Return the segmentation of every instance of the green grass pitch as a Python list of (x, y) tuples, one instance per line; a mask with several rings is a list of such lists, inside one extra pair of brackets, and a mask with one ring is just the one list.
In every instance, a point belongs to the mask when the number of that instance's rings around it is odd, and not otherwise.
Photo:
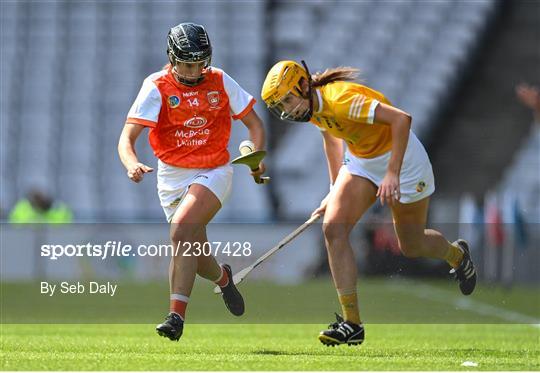
[[(154, 330), (155, 324), (163, 319), (167, 308), (167, 283), (119, 285), (118, 297), (88, 298), (60, 297), (32, 298), (36, 284), (2, 284), (1, 370), (305, 370), (540, 370), (540, 327), (526, 323), (540, 319), (540, 300), (537, 289), (523, 288), (511, 290), (480, 286), (472, 297), (461, 297), (454, 283), (443, 281), (422, 281), (374, 279), (360, 279), (359, 290), (361, 311), (366, 324), (366, 341), (360, 346), (325, 347), (317, 339), (318, 332), (332, 321), (332, 312), (339, 309), (331, 282), (327, 279), (294, 286), (247, 282), (241, 286), (246, 299), (246, 315), (238, 319), (227, 313), (220, 298), (211, 293), (211, 285), (199, 282), (192, 295), (184, 335), (177, 343), (158, 336)], [(476, 362), (477, 367), (462, 367), (464, 361)], [(76, 325), (78, 315), (86, 322)]]
[[(186, 326), (185, 334), (178, 343), (156, 336), (151, 325), (4, 325), (2, 332), (2, 370), (9, 370), (387, 370), (538, 370), (540, 351), (538, 330), (529, 325), (371, 325), (367, 327), (365, 344), (358, 346), (324, 347), (315, 337), (321, 325), (305, 324), (261, 324), (209, 325), (192, 324)], [(478, 368), (465, 368), (460, 365), (467, 360), (478, 364)]]

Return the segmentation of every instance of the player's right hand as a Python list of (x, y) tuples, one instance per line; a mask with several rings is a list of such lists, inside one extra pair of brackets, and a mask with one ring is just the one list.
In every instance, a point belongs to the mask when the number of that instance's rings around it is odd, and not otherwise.
[(140, 163), (135, 163), (129, 167), (128, 166), (127, 175), (133, 182), (139, 183), (143, 178), (144, 174), (149, 172), (153, 172), (153, 168), (150, 167), (144, 164), (139, 162)]
[(251, 174), (257, 184), (263, 184), (264, 182), (263, 178), (262, 180), (261, 178), (264, 173), (266, 170), (266, 168), (262, 160), (256, 170), (251, 170)]
[(256, 184), (260, 184), (262, 185), (266, 184), (270, 181), (270, 177), (268, 176), (261, 176), (266, 172), (266, 168), (264, 162), (260, 162), (258, 167), (257, 168), (253, 170), (252, 168), (251, 173), (251, 174)]

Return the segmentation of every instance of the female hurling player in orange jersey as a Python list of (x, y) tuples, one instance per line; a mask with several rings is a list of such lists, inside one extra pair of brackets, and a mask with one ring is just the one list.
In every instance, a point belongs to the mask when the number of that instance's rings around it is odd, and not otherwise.
[[(253, 109), (255, 100), (222, 70), (211, 66), (212, 47), (207, 32), (203, 26), (191, 23), (182, 23), (169, 30), (167, 52), (169, 63), (164, 69), (148, 76), (144, 81), (138, 95), (129, 111), (118, 145), (119, 155), (130, 179), (138, 184), (146, 173), (154, 170), (139, 161), (135, 151), (135, 142), (145, 127), (149, 127), (149, 141), (158, 160), (157, 182), (159, 198), (167, 219), (171, 223), (170, 237), (174, 251), (171, 259), (169, 272), (170, 292), (170, 311), (164, 322), (156, 327), (158, 334), (177, 341), (182, 335), (186, 309), (196, 275), (214, 282), (220, 286), (225, 304), (231, 313), (237, 316), (244, 314), (244, 300), (233, 283), (230, 265), (218, 265), (213, 255), (195, 254), (195, 249), (207, 242), (206, 227), (221, 207), (231, 192), (233, 170), (229, 163), (228, 145), (230, 136), (232, 119), (242, 120), (248, 130), (257, 151), (264, 148), (265, 136), (262, 122)], [(257, 182), (265, 167), (261, 163), (257, 172), (251, 173)]]

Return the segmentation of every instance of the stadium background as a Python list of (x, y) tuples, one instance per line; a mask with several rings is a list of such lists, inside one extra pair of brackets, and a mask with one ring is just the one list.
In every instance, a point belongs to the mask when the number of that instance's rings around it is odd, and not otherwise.
[[(528, 302), (503, 303), (524, 289), (537, 289), (539, 283), (540, 237), (540, 131), (531, 114), (515, 97), (515, 86), (522, 82), (540, 85), (539, 3), (535, 1), (265, 1), (1, 1), (1, 151), (2, 281), (9, 299), (14, 300), (26, 288), (14, 281), (69, 278), (112, 278), (127, 281), (165, 281), (166, 258), (150, 263), (139, 258), (106, 262), (85, 258), (72, 258), (55, 262), (40, 259), (36, 254), (41, 243), (127, 241), (167, 242), (167, 230), (156, 193), (155, 173), (147, 175), (141, 184), (130, 183), (117, 156), (116, 145), (127, 112), (145, 77), (165, 64), (165, 37), (169, 27), (188, 20), (207, 26), (214, 49), (212, 64), (223, 69), (259, 100), (255, 108), (264, 121), (268, 132), (268, 170), (273, 182), (263, 188), (253, 183), (246, 169), (235, 168), (233, 195), (209, 228), (210, 240), (252, 242), (254, 250), (252, 258), (232, 258), (237, 270), (270, 247), (310, 215), (328, 189), (326, 166), (319, 133), (312, 125), (286, 125), (271, 118), (259, 99), (260, 88), (267, 69), (278, 59), (305, 59), (313, 72), (342, 64), (358, 67), (366, 84), (384, 92), (395, 105), (413, 114), (413, 129), (425, 144), (433, 163), (437, 186), (430, 213), (430, 222), (451, 237), (463, 236), (471, 241), (483, 284), (501, 284), (507, 291), (495, 300), (482, 299), (503, 307), (514, 307), (532, 317), (539, 317), (540, 298), (523, 293)], [(375, 207), (355, 230), (353, 240), (362, 275), (445, 277), (447, 267), (431, 261), (409, 261), (397, 254), (388, 212)], [(320, 230), (314, 227), (255, 272), (253, 277), (294, 285), (329, 273)], [(36, 187), (68, 205), (73, 212), (74, 225), (57, 227), (9, 225), (9, 211), (28, 191)], [(233, 123), (230, 151), (233, 156), (248, 133), (241, 123)], [(143, 135), (137, 145), (140, 160), (155, 167), (156, 161)], [(26, 306), (20, 302), (7, 315), (15, 318)], [(373, 289), (388, 289), (376, 281)]]

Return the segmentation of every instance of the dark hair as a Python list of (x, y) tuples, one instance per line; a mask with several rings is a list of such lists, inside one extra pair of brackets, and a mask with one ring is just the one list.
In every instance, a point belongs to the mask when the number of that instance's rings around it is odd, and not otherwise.
[(312, 87), (319, 87), (337, 81), (354, 81), (358, 80), (359, 76), (359, 69), (350, 67), (341, 66), (336, 68), (328, 68), (322, 72), (318, 72), (312, 75)]

